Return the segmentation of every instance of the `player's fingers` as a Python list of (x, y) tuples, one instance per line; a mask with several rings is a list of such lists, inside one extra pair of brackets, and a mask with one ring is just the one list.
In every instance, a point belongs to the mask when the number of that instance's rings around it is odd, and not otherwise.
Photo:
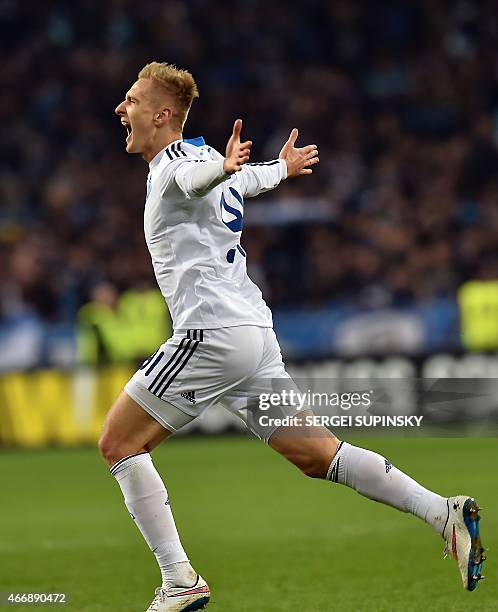
[(300, 171), (300, 175), (307, 175), (312, 174), (313, 170), (308, 168), (305, 168)]
[(316, 150), (312, 150), (305, 155), (305, 159), (310, 159), (318, 156), (318, 151)]
[(233, 130), (233, 137), (238, 138), (240, 138), (241, 131), (242, 127), (242, 119), (238, 118), (234, 123)]
[(292, 146), (294, 145), (298, 137), (298, 130), (297, 128), (293, 128), (290, 134), (288, 141)]
[(313, 151), (317, 151), (318, 150), (317, 145), (313, 144), (299, 149), (302, 153), (307, 154)]
[(252, 141), (248, 140), (249, 141), (242, 142), (240, 146), (243, 148), (250, 148), (252, 145), (253, 144)]
[(283, 148), (283, 150), (287, 150), (288, 148), (293, 147), (296, 141), (298, 136), (298, 132), (297, 128), (293, 128), (290, 134), (288, 139)]

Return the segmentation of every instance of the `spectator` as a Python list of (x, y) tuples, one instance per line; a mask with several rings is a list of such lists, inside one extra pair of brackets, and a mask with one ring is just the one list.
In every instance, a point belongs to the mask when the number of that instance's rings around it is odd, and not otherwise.
[(1, 96), (0, 246), (5, 265), (0, 293), (0, 314), (4, 317), (14, 294), (18, 303), (44, 321), (74, 321), (79, 308), (90, 299), (90, 288), (105, 278), (119, 291), (155, 287), (140, 220), (145, 184), (145, 165), (124, 153), (124, 134), (112, 112), (140, 67), (152, 58), (174, 62), (193, 71), (202, 96), (192, 109), (187, 136), (203, 134), (212, 145), (223, 148), (234, 117), (244, 116), (246, 135), (255, 141), (253, 158), (273, 157), (290, 128), (297, 124), (304, 140), (319, 143), (321, 165), (310, 180), (285, 183), (275, 196), (289, 202), (305, 197), (312, 208), (317, 198), (326, 198), (330, 220), (320, 226), (268, 228), (245, 235), (248, 262), (272, 307), (351, 303), (371, 308), (388, 305), (402, 307), (454, 293), (466, 278), (495, 276), (498, 268), (496, 237), (498, 230), (498, 84), (496, 74), (498, 8), (496, 2), (397, 0), (387, 3), (346, 0), (334, 2), (270, 3), (259, 0), (207, 3), (200, 0), (167, 2), (121, 0), (68, 2), (46, 0), (33, 12), (28, 3), (4, 2), (0, 8), (3, 89)]

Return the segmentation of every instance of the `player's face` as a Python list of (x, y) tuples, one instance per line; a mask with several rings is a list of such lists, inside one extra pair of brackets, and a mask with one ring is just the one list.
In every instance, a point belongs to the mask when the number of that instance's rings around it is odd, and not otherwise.
[(124, 100), (116, 107), (115, 112), (121, 119), (121, 123), (127, 128), (126, 147), (127, 153), (144, 153), (151, 147), (156, 130), (155, 118), (157, 114), (157, 110), (152, 89), (152, 82), (147, 79), (139, 79), (130, 89), (127, 93)]

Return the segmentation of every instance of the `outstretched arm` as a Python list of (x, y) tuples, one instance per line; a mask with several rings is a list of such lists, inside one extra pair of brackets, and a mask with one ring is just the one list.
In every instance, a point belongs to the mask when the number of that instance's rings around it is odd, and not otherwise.
[(246, 197), (253, 197), (261, 193), (277, 187), (280, 182), (287, 178), (311, 174), (312, 166), (319, 162), (317, 145), (310, 145), (297, 149), (295, 145), (298, 135), (298, 130), (294, 128), (279, 154), (279, 158), (271, 161), (253, 164), (245, 164), (241, 169), (238, 177), (242, 187), (242, 194)]
[(185, 162), (178, 169), (175, 174), (175, 180), (177, 184), (187, 197), (201, 197), (236, 173), (241, 184), (243, 195), (247, 197), (251, 197), (274, 188), (285, 178), (311, 174), (313, 170), (309, 167), (319, 162), (316, 144), (300, 148), (294, 147), (298, 134), (298, 129), (294, 128), (279, 154), (279, 159), (257, 164), (247, 164), (250, 156), (252, 141), (241, 142), (240, 138), (242, 126), (242, 119), (237, 119), (234, 124), (232, 133), (226, 148), (226, 158), (215, 161), (204, 161), (199, 163)]
[(242, 126), (242, 119), (237, 119), (234, 124), (232, 133), (226, 148), (226, 158), (215, 161), (204, 161), (199, 163), (185, 162), (178, 169), (175, 174), (175, 180), (177, 184), (187, 197), (202, 197), (219, 184), (228, 179), (233, 174), (240, 171), (243, 166), (249, 159), (252, 141), (241, 142), (240, 137)]

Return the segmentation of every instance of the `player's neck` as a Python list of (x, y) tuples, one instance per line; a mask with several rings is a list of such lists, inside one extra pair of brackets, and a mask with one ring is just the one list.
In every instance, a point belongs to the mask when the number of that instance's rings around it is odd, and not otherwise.
[(167, 147), (171, 143), (182, 139), (182, 133), (178, 131), (178, 132), (174, 131), (163, 135), (152, 143), (147, 149), (143, 151), (142, 156), (145, 161), (149, 162), (162, 150)]

